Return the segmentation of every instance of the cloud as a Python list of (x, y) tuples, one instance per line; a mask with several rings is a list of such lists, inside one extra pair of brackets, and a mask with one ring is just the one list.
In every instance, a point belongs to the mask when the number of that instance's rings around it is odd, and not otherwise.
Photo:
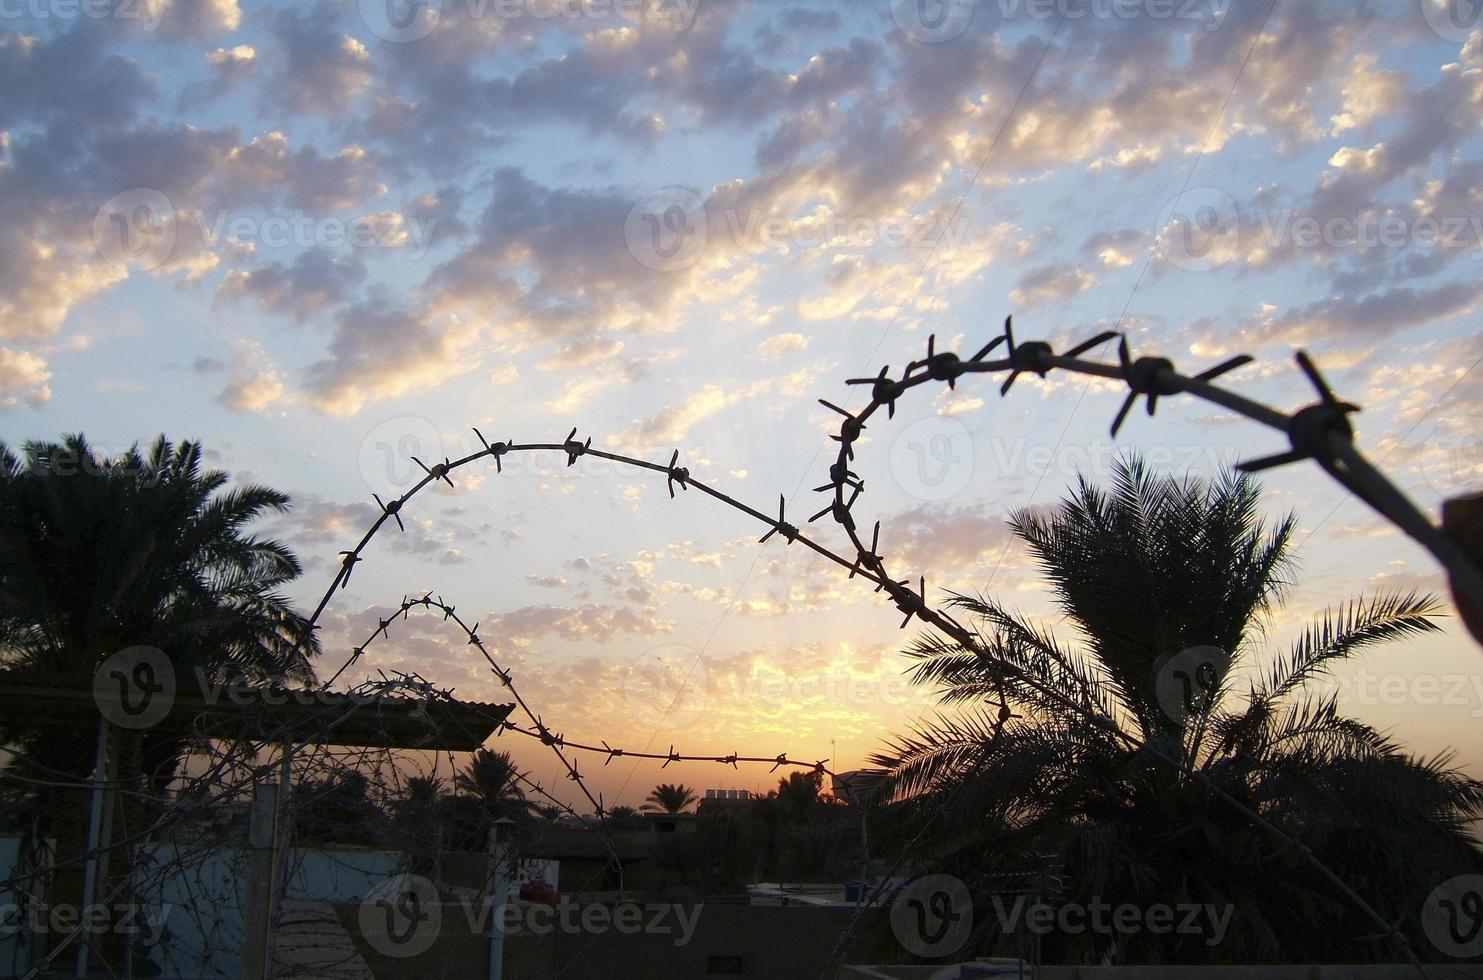
[(807, 348), (810, 339), (800, 333), (780, 333), (768, 337), (758, 345), (758, 350), (764, 358), (772, 360), (779, 359), (790, 353), (801, 351)]
[(53, 375), (43, 359), (27, 352), (0, 347), (0, 410), (12, 408), (23, 402), (34, 407), (39, 406), (50, 400), (52, 391), (47, 383)]
[(229, 381), (217, 397), (218, 403), (234, 411), (255, 413), (262, 412), (285, 398), (286, 391), (282, 375), (271, 363), (261, 344), (250, 340), (238, 340), (233, 344), (237, 351)]
[(1011, 302), (1017, 307), (1024, 308), (1057, 304), (1065, 301), (1089, 288), (1096, 281), (1090, 273), (1078, 267), (1064, 263), (1051, 263), (1030, 269), (1020, 275), (1010, 295)]
[(357, 95), (370, 86), (375, 77), (375, 66), (365, 45), (357, 39), (339, 31), (339, 8), (326, 0), (321, 0), (307, 9), (282, 8), (273, 17), (270, 29), (275, 41), (273, 51), (280, 56), (280, 63), (270, 82), (269, 89), (275, 100), (275, 107), (295, 113), (314, 113), (332, 116), (344, 113)]
[(326, 356), (309, 367), (306, 386), (314, 406), (332, 415), (351, 415), (359, 411), (368, 400), (396, 396), (416, 387), (442, 381), (450, 376), (474, 369), (477, 362), (467, 356), (479, 333), (475, 325), (459, 317), (397, 307), (377, 297), (339, 310)]
[(147, 15), (149, 20), (158, 24), (157, 29), (162, 36), (174, 40), (200, 41), (237, 29), (241, 21), (241, 11), (236, 0), (143, 0), (142, 6), (148, 7)]
[(326, 248), (311, 248), (302, 252), (289, 264), (270, 262), (251, 270), (232, 269), (218, 288), (217, 297), (222, 300), (233, 301), (251, 297), (269, 312), (302, 322), (344, 302), (366, 276), (365, 266), (357, 256), (339, 257)]

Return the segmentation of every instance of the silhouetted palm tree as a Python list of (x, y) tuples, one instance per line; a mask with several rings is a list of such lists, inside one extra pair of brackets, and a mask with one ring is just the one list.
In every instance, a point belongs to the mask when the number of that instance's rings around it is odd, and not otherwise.
[(632, 830), (642, 828), (643, 820), (637, 811), (630, 807), (622, 806), (617, 806), (610, 809), (607, 815), (608, 823), (613, 830)]
[[(1306, 846), (1383, 915), (1419, 937), (1415, 916), (1429, 890), (1447, 876), (1479, 867), (1479, 852), (1467, 829), (1483, 804), (1483, 785), (1450, 768), (1447, 759), (1414, 760), (1379, 732), (1340, 713), (1336, 695), (1309, 689), (1328, 667), (1376, 644), (1436, 629), (1432, 597), (1385, 595), (1352, 601), (1312, 623), (1285, 656), (1260, 657), (1264, 628), (1290, 588), (1292, 516), (1269, 528), (1257, 515), (1258, 487), (1243, 475), (1208, 483), (1154, 477), (1137, 458), (1119, 465), (1110, 493), (1081, 481), (1074, 495), (1049, 515), (1022, 509), (1009, 520), (1047, 577), (1068, 629), (1061, 638), (986, 597), (954, 596), (952, 604), (976, 618), (985, 654), (936, 638), (920, 638), (912, 648), (914, 681), (939, 687), (941, 702), (965, 709), (899, 737), (874, 761), (888, 768), (895, 793), (918, 800), (957, 868), (991, 874), (1051, 867), (1067, 875), (1063, 901), (1235, 903), (1235, 919), (1218, 949), (1204, 935), (1050, 936), (1052, 955), (1094, 962), (1111, 955), (1132, 961), (1393, 958), (1398, 951), (1348, 901), (1285, 846), (1211, 791), (1212, 783)], [(1017, 714), (994, 739), (998, 681), (1004, 684)]]
[(822, 773), (814, 772), (794, 772), (780, 779), (775, 795), (783, 812), (791, 819), (806, 819), (811, 816), (820, 803), (820, 794), (822, 786)]
[(517, 818), (527, 816), (532, 812), (536, 804), (526, 798), (520, 787), (520, 774), (509, 754), (502, 751), (492, 751), (480, 748), (474, 752), (467, 766), (455, 775), (455, 787), (477, 800), (487, 812), (496, 817)]
[(675, 814), (683, 811), (698, 800), (696, 792), (683, 784), (660, 784), (649, 794), (641, 808), (646, 811)]
[[(0, 443), (0, 664), (72, 678), (86, 685), (101, 661), (127, 646), (155, 646), (172, 660), (179, 681), (193, 680), (196, 672), (215, 683), (226, 679), (308, 681), (314, 676), (309, 661), (319, 644), (279, 590), (300, 573), (298, 561), (283, 545), (247, 533), (253, 521), (288, 508), (288, 496), (258, 484), (227, 489), (227, 473), (202, 469), (203, 447), (191, 441), (174, 446), (161, 437), (144, 455), (136, 447), (116, 459), (98, 460), (82, 435), (58, 443), (26, 443), (19, 455)], [(24, 755), (11, 767), (84, 778), (92, 768), (95, 731), (43, 734), (23, 718), (0, 720), (0, 737), (20, 746)], [(122, 770), (143, 773), (157, 790), (172, 779), (183, 747), (178, 738), (148, 733), (129, 736)], [(74, 808), (42, 806), (44, 820)]]

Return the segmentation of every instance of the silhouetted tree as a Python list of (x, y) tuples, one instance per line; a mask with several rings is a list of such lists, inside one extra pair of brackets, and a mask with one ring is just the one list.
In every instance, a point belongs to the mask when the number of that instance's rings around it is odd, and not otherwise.
[[(1065, 959), (1097, 962), (1110, 955), (1123, 962), (1394, 959), (1398, 950), (1294, 852), (1210, 791), (1211, 782), (1308, 847), (1374, 907), (1419, 939), (1416, 911), (1439, 881), (1480, 864), (1468, 826), (1483, 804), (1483, 785), (1450, 768), (1447, 759), (1410, 758), (1381, 733), (1340, 713), (1337, 695), (1310, 689), (1329, 667), (1377, 644), (1435, 630), (1433, 598), (1390, 594), (1352, 601), (1309, 626), (1286, 655), (1262, 657), (1263, 629), (1291, 586), (1293, 517), (1269, 527), (1258, 517), (1258, 487), (1246, 476), (1226, 476), (1213, 483), (1155, 477), (1137, 458), (1121, 463), (1108, 493), (1082, 479), (1073, 496), (1049, 514), (1020, 510), (1009, 521), (1049, 581), (1068, 633), (1060, 638), (986, 597), (955, 596), (952, 605), (976, 618), (986, 654), (927, 636), (912, 647), (914, 681), (938, 687), (942, 702), (964, 709), (899, 737), (874, 761), (890, 769), (890, 785), (934, 821), (932, 838), (944, 842), (944, 860), (959, 876), (1056, 866), (1068, 877), (1063, 901), (1235, 903), (1235, 918), (1218, 948), (1203, 935), (1050, 934), (1046, 950)], [(1017, 715), (993, 738), (999, 682), (1008, 690)]]
[[(314, 677), (309, 660), (319, 645), (280, 589), (300, 574), (300, 564), (284, 545), (246, 533), (253, 521), (288, 510), (287, 495), (256, 484), (229, 488), (225, 471), (202, 469), (203, 446), (189, 440), (175, 447), (161, 436), (145, 454), (136, 447), (114, 459), (99, 459), (81, 434), (58, 443), (26, 442), (19, 455), (0, 443), (0, 664), (49, 673), (88, 685), (101, 662), (122, 649), (140, 645), (156, 647), (170, 659), (181, 682), (188, 682), (199, 669), (209, 681), (281, 679), (306, 682)], [(85, 779), (92, 769), (96, 730), (44, 732), (21, 718), (0, 719), (0, 740), (20, 748), (10, 770), (52, 782)], [(141, 794), (162, 789), (174, 777), (185, 743), (165, 734), (121, 732), (120, 778), (136, 782), (123, 804), (137, 827)], [(39, 811), (43, 825), (76, 840), (85, 808), (71, 789), (43, 790)]]
[(673, 814), (680, 813), (697, 801), (698, 797), (695, 791), (682, 784), (660, 784), (651, 791), (642, 807), (645, 811), (663, 812)]

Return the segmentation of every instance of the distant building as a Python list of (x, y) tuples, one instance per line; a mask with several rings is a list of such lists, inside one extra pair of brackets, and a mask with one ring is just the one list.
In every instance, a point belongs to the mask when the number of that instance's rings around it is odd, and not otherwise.
[(746, 806), (757, 797), (747, 790), (743, 789), (707, 789), (697, 808), (697, 814), (703, 814), (728, 810)]

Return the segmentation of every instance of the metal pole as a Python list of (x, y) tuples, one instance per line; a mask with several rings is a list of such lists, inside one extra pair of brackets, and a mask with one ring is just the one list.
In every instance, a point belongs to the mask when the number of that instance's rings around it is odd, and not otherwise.
[[(84, 915), (92, 905), (99, 869), (99, 857), (98, 850), (103, 831), (105, 800), (105, 783), (108, 776), (109, 726), (107, 718), (100, 715), (95, 755), (94, 780), (92, 791), (86, 848), (88, 856), (85, 868), (83, 888), (81, 897)], [(83, 978), (87, 975), (90, 949), (88, 941), (79, 942), (76, 961), (76, 977)]]
[(491, 905), (488, 980), (502, 980), (504, 940), (503, 909), (508, 899), (509, 877), (505, 861), (508, 845), (500, 845), (498, 838), (501, 824), (511, 824), (509, 820), (501, 818), (491, 824), (489, 835), (490, 870), (490, 897)]
[(246, 908), (244, 912), (244, 942), (241, 954), (240, 975), (251, 980), (267, 980), (271, 975), (271, 953), (269, 947), (272, 899), (275, 888), (273, 879), (275, 831), (277, 808), (277, 784), (254, 781), (254, 796), (250, 815), (247, 859)]

